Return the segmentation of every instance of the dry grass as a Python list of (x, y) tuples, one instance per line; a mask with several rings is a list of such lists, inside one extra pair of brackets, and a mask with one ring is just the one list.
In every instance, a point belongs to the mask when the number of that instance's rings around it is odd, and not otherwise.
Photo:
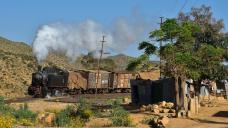
[[(28, 106), (29, 109), (35, 112), (41, 112), (50, 111), (48, 112), (52, 111), (55, 112), (53, 111), (58, 111), (63, 109), (67, 107), (65, 106), (72, 105), (69, 103), (53, 102), (51, 102), (45, 101), (41, 99), (42, 100), (36, 100), (29, 102), (27, 102)], [(9, 105), (17, 109), (21, 106), (19, 105), (25, 104), (23, 103), (12, 103)]]

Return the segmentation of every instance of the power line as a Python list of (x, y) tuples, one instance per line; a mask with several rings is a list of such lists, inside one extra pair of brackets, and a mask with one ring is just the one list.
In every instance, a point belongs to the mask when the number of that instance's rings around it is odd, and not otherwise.
[(184, 4), (182, 6), (179, 11), (179, 13), (183, 10), (188, 2), (188, 0), (185, 0)]

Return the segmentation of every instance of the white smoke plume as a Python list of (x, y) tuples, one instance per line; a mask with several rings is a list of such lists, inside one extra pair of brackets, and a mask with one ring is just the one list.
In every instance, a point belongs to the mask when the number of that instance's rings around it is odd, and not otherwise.
[(112, 50), (117, 53), (123, 51), (128, 46), (132, 43), (134, 43), (140, 39), (145, 31), (148, 27), (145, 22), (130, 22), (127, 20), (121, 19), (117, 19), (112, 25), (107, 28), (111, 29), (106, 29), (100, 24), (92, 20), (87, 20), (81, 23), (77, 24), (70, 24), (56, 23), (42, 26), (38, 31), (35, 39), (33, 43), (33, 52), (37, 58), (38, 62), (42, 62), (46, 58), (50, 51), (59, 51), (64, 53), (70, 60), (74, 60), (84, 51), (90, 52), (93, 51), (97, 51), (100, 49), (101, 45), (102, 36), (105, 35), (105, 49)]

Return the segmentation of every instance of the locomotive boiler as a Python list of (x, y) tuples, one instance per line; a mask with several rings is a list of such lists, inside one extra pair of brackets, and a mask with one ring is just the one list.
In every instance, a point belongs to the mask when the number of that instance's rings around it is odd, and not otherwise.
[(46, 97), (49, 92), (53, 94), (57, 90), (62, 91), (62, 92), (68, 89), (67, 85), (68, 81), (69, 72), (65, 70), (57, 68), (58, 67), (46, 67), (41, 70), (32, 74), (32, 82), (31, 86), (28, 87), (28, 94), (31, 95), (35, 97)]

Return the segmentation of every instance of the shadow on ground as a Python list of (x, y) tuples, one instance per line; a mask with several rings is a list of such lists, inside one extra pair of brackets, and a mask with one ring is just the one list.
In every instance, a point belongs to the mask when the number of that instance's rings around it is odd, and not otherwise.
[(200, 123), (216, 124), (228, 125), (228, 122), (216, 121), (209, 120), (203, 119), (191, 119)]
[(215, 117), (223, 117), (228, 118), (228, 111), (220, 111), (216, 113), (212, 116)]

